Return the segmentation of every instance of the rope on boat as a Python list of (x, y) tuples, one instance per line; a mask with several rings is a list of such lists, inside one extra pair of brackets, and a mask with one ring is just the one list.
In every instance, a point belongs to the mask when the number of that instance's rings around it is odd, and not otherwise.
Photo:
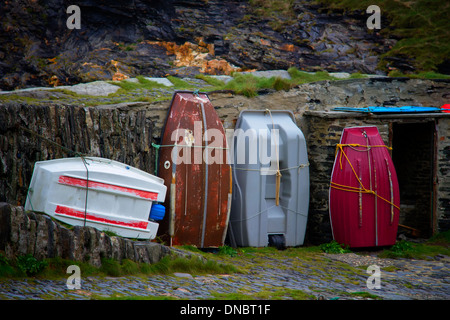
[[(263, 213), (267, 212), (273, 208), (277, 206), (275, 205), (273, 205), (253, 214), (247, 217), (240, 219), (228, 220), (233, 223), (246, 221), (254, 218), (258, 216), (263, 214)], [(306, 213), (298, 212), (291, 209), (287, 207), (280, 205), (278, 206), (285, 210), (290, 211), (295, 214), (300, 215), (306, 218), (308, 217), (308, 214)]]
[(54, 141), (47, 138), (42, 135), (39, 134), (34, 131), (22, 126), (18, 126), (18, 128), (31, 134), (34, 135), (48, 143), (57, 147), (66, 152), (70, 155), (72, 154), (78, 156), (87, 156), (87, 154), (84, 154), (73, 150), (55, 142)]
[[(19, 125), (18, 128), (35, 136), (52, 145), (57, 147), (70, 155), (74, 155), (80, 157), (86, 170), (86, 186), (85, 190), (86, 190), (84, 214), (84, 226), (86, 226), (87, 211), (88, 195), (89, 175), (89, 171), (87, 165), (86, 158), (89, 155), (76, 151), (75, 151), (41, 135), (34, 131), (25, 127)], [(27, 191), (27, 197), (29, 201), (32, 211), (35, 211), (32, 204), (31, 197), (28, 197), (28, 194), (33, 192), (33, 190), (30, 186)]]
[[(361, 193), (372, 194), (396, 208), (400, 211), (400, 207), (394, 204), (393, 201), (390, 201), (377, 194), (376, 192), (370, 189), (365, 188), (363, 184), (356, 173), (354, 168), (352, 164), (344, 151), (343, 147), (349, 147), (356, 151), (368, 151), (374, 147), (384, 147), (392, 151), (392, 148), (385, 145), (374, 145), (374, 146), (355, 144), (338, 144), (337, 143), (335, 157), (340, 150), (339, 164), (342, 171), (342, 156), (344, 156), (353, 172), (360, 186), (361, 187), (356, 187), (348, 186), (340, 184), (333, 182), (331, 182), (330, 187), (333, 188), (344, 191), (351, 192)], [(356, 147), (363, 147), (367, 149), (361, 150), (353, 149)]]

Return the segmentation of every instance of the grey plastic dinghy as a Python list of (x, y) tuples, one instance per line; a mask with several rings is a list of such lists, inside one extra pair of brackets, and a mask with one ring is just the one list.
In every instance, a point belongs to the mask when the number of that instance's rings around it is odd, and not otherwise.
[(309, 167), (305, 137), (296, 124), (294, 116), (290, 111), (266, 110), (259, 111), (249, 110), (240, 113), (234, 133), (231, 153), (233, 176), (233, 196), (230, 219), (230, 231), (229, 235), (232, 245), (262, 247), (273, 244), (279, 248), (287, 246), (297, 246), (303, 244), (305, 235), (309, 203)]

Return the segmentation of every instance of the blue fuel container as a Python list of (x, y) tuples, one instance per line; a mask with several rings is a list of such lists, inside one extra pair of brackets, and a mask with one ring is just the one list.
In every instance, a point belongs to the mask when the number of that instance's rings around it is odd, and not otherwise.
[(158, 221), (163, 220), (163, 219), (165, 215), (165, 208), (163, 205), (159, 204), (153, 204), (151, 208), (149, 219), (154, 221)]

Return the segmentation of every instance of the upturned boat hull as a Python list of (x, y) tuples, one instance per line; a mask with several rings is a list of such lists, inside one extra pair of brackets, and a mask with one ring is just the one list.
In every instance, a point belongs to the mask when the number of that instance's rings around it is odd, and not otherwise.
[(159, 235), (168, 245), (191, 245), (201, 248), (209, 248), (223, 246), (225, 239), (228, 225), (231, 196), (231, 175), (230, 166), (227, 162), (227, 142), (223, 126), (206, 94), (189, 92), (176, 92), (173, 97), (163, 131), (159, 151), (159, 157), (158, 176), (164, 179), (165, 184), (170, 191), (170, 195), (165, 203), (168, 211), (159, 229)]
[(329, 191), (329, 210), (333, 236), (336, 241), (353, 248), (362, 247), (388, 246), (395, 244), (398, 225), (400, 200), (399, 193), (399, 187), (396, 172), (388, 148), (384, 143), (376, 127), (353, 127), (343, 129), (340, 143), (337, 147), (336, 155), (331, 178), (331, 185)]
[(152, 205), (155, 201), (164, 202), (166, 194), (166, 188), (161, 179), (138, 169), (112, 160), (94, 157), (78, 157), (36, 162), (30, 184), (26, 202), (25, 209), (45, 213), (65, 223), (76, 226), (91, 226), (103, 231), (110, 231), (127, 238), (148, 239), (155, 238), (159, 224), (148, 219)]
[(293, 114), (289, 111), (249, 110), (241, 112), (237, 122), (234, 136), (233, 173), (233, 198), (230, 221), (230, 234), (238, 246), (264, 247), (272, 244), (278, 248), (302, 245), (305, 237), (309, 203), (309, 167), (305, 137), (296, 124)]

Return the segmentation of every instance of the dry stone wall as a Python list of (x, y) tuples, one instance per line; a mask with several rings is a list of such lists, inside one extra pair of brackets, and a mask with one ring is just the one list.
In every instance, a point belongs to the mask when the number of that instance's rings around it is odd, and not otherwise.
[(437, 211), (440, 215), (438, 218), (438, 224), (437, 229), (440, 231), (450, 230), (450, 120), (439, 122), (438, 129), (441, 134), (437, 137), (437, 152), (436, 159), (437, 163), (436, 176), (436, 180), (437, 185), (436, 196)]
[(15, 206), (5, 203), (0, 203), (0, 252), (4, 252), (7, 258), (11, 259), (20, 256), (30, 254), (37, 259), (52, 258), (58, 257), (75, 261), (84, 261), (100, 268), (103, 259), (113, 259), (118, 260), (127, 259), (142, 263), (154, 263), (172, 252), (169, 248), (157, 243), (146, 241), (134, 241), (120, 237), (109, 236), (95, 228), (75, 226), (73, 229), (69, 229), (52, 220), (49, 216), (32, 212), (24, 212), (23, 207)]
[(98, 156), (115, 160), (149, 171), (153, 170), (154, 161), (151, 146), (152, 121), (146, 116), (146, 112), (142, 110), (121, 109), (120, 105), (95, 108), (59, 105), (31, 105), (11, 103), (0, 106), (0, 200), (19, 205), (24, 205), (35, 162), (84, 154), (92, 156)]

